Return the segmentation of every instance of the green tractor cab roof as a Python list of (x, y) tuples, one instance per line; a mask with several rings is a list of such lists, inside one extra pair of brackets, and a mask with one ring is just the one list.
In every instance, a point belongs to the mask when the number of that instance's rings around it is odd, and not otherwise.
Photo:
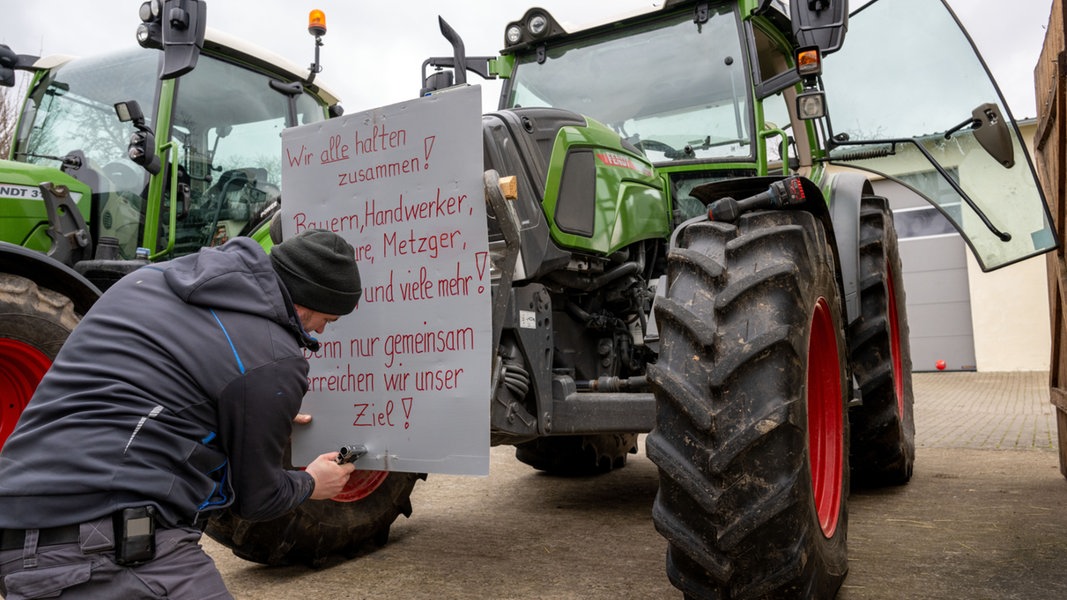
[[(631, 22), (675, 11), (680, 7), (689, 6), (694, 10), (694, 22), (700, 23), (708, 17), (708, 3), (695, 0), (666, 0), (661, 7), (650, 10), (641, 8), (607, 18), (583, 23), (559, 22), (545, 9), (536, 7), (529, 9), (520, 19), (508, 23), (505, 28), (503, 55), (521, 52), (529, 48), (559, 40), (572, 38), (576, 34), (598, 36), (615, 29), (625, 27)], [(827, 2), (820, 8), (799, 10), (790, 6), (797, 1), (788, 2), (781, 0), (764, 0), (757, 2), (748, 2), (745, 11), (760, 15), (776, 23), (781, 31), (790, 35), (802, 46), (819, 46), (824, 54), (829, 54), (841, 47), (847, 26), (848, 3), (838, 0)], [(791, 21), (791, 14), (797, 17)]]
[[(206, 31), (204, 45), (205, 51), (213, 55), (222, 56), (247, 63), (255, 69), (273, 73), (281, 78), (292, 81), (304, 81), (308, 79), (308, 69), (297, 64), (266, 49), (219, 30), (208, 27)], [(40, 71), (54, 69), (80, 57), (66, 54), (56, 54), (38, 58), (32, 65), (32, 69)], [(328, 105), (338, 104), (340, 100), (336, 93), (320, 82), (307, 86)]]
[[(261, 47), (249, 43), (224, 32), (208, 28), (205, 38), (205, 50), (215, 54), (220, 54), (246, 61), (259, 70), (276, 72), (281, 78), (307, 82), (309, 78), (308, 68), (300, 66), (289, 60)], [(317, 80), (307, 86), (328, 105), (337, 104), (340, 100), (336, 93)]]

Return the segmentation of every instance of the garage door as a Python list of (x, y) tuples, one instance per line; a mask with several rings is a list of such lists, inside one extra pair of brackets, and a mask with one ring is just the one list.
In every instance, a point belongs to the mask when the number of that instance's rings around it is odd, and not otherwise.
[(888, 198), (894, 214), (894, 222), (898, 233), (910, 333), (909, 338), (914, 371), (935, 371), (939, 361), (944, 361), (946, 370), (975, 370), (976, 364), (966, 257), (968, 251), (962, 238), (940, 212), (905, 187), (875, 181), (876, 192)]

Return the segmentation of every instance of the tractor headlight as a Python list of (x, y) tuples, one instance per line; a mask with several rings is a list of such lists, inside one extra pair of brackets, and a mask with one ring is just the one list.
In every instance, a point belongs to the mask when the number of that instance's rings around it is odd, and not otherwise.
[(506, 40), (507, 44), (515, 44), (520, 42), (522, 38), (522, 28), (517, 25), (512, 25), (507, 28), (506, 33)]
[(825, 95), (819, 91), (812, 91), (803, 93), (798, 95), (796, 100), (797, 114), (800, 119), (805, 120), (809, 120), (821, 118), (825, 115)]
[(528, 31), (535, 37), (539, 37), (547, 30), (548, 24), (547, 17), (543, 14), (535, 14), (528, 20)]
[(542, 9), (530, 8), (521, 19), (509, 23), (505, 29), (505, 47), (509, 47), (532, 43), (539, 40), (548, 39), (566, 33), (550, 14)]
[(161, 7), (160, 0), (149, 0), (141, 5), (139, 9), (139, 17), (144, 22), (149, 22), (158, 20), (161, 13)]
[(141, 4), (139, 11), (139, 16), (142, 22), (138, 26), (136, 32), (136, 39), (141, 47), (146, 48), (162, 49), (162, 24), (161, 19), (162, 5), (160, 0), (150, 0)]

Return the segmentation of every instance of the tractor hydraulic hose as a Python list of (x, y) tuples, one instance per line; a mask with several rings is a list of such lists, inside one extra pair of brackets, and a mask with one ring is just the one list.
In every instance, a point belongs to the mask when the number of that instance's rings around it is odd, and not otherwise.
[(599, 289), (612, 282), (625, 276), (638, 273), (643, 269), (638, 262), (629, 262), (619, 266), (596, 277), (590, 278), (568, 272), (553, 273), (549, 275), (553, 280), (565, 286), (586, 292), (590, 292)]
[(773, 182), (766, 191), (741, 200), (725, 197), (715, 201), (708, 208), (708, 218), (713, 221), (733, 223), (738, 219), (742, 213), (752, 210), (763, 208), (778, 209), (803, 203), (806, 197), (800, 178), (796, 177), (791, 177)]
[(613, 376), (608, 376), (600, 377), (594, 380), (585, 380), (575, 381), (576, 389), (580, 391), (612, 393), (615, 392), (640, 392), (649, 390), (649, 382), (645, 375), (624, 378)]
[(531, 378), (528, 372), (520, 366), (513, 364), (504, 363), (503, 368), (503, 372), (502, 377), (505, 387), (515, 395), (519, 399), (525, 397), (529, 390)]
[(594, 316), (573, 302), (567, 302), (565, 306), (566, 312), (575, 318), (581, 323), (586, 326), (593, 320)]

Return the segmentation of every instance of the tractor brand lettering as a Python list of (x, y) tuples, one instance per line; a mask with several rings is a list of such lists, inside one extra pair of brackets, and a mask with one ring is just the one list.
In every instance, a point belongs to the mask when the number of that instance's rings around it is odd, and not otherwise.
[(630, 157), (612, 152), (596, 152), (596, 156), (604, 165), (623, 168), (634, 171), (646, 176), (651, 176), (653, 172), (644, 165), (635, 162)]
[(41, 195), (39, 188), (30, 186), (10, 185), (0, 185), (0, 198), (9, 199), (18, 199), (41, 200)]

